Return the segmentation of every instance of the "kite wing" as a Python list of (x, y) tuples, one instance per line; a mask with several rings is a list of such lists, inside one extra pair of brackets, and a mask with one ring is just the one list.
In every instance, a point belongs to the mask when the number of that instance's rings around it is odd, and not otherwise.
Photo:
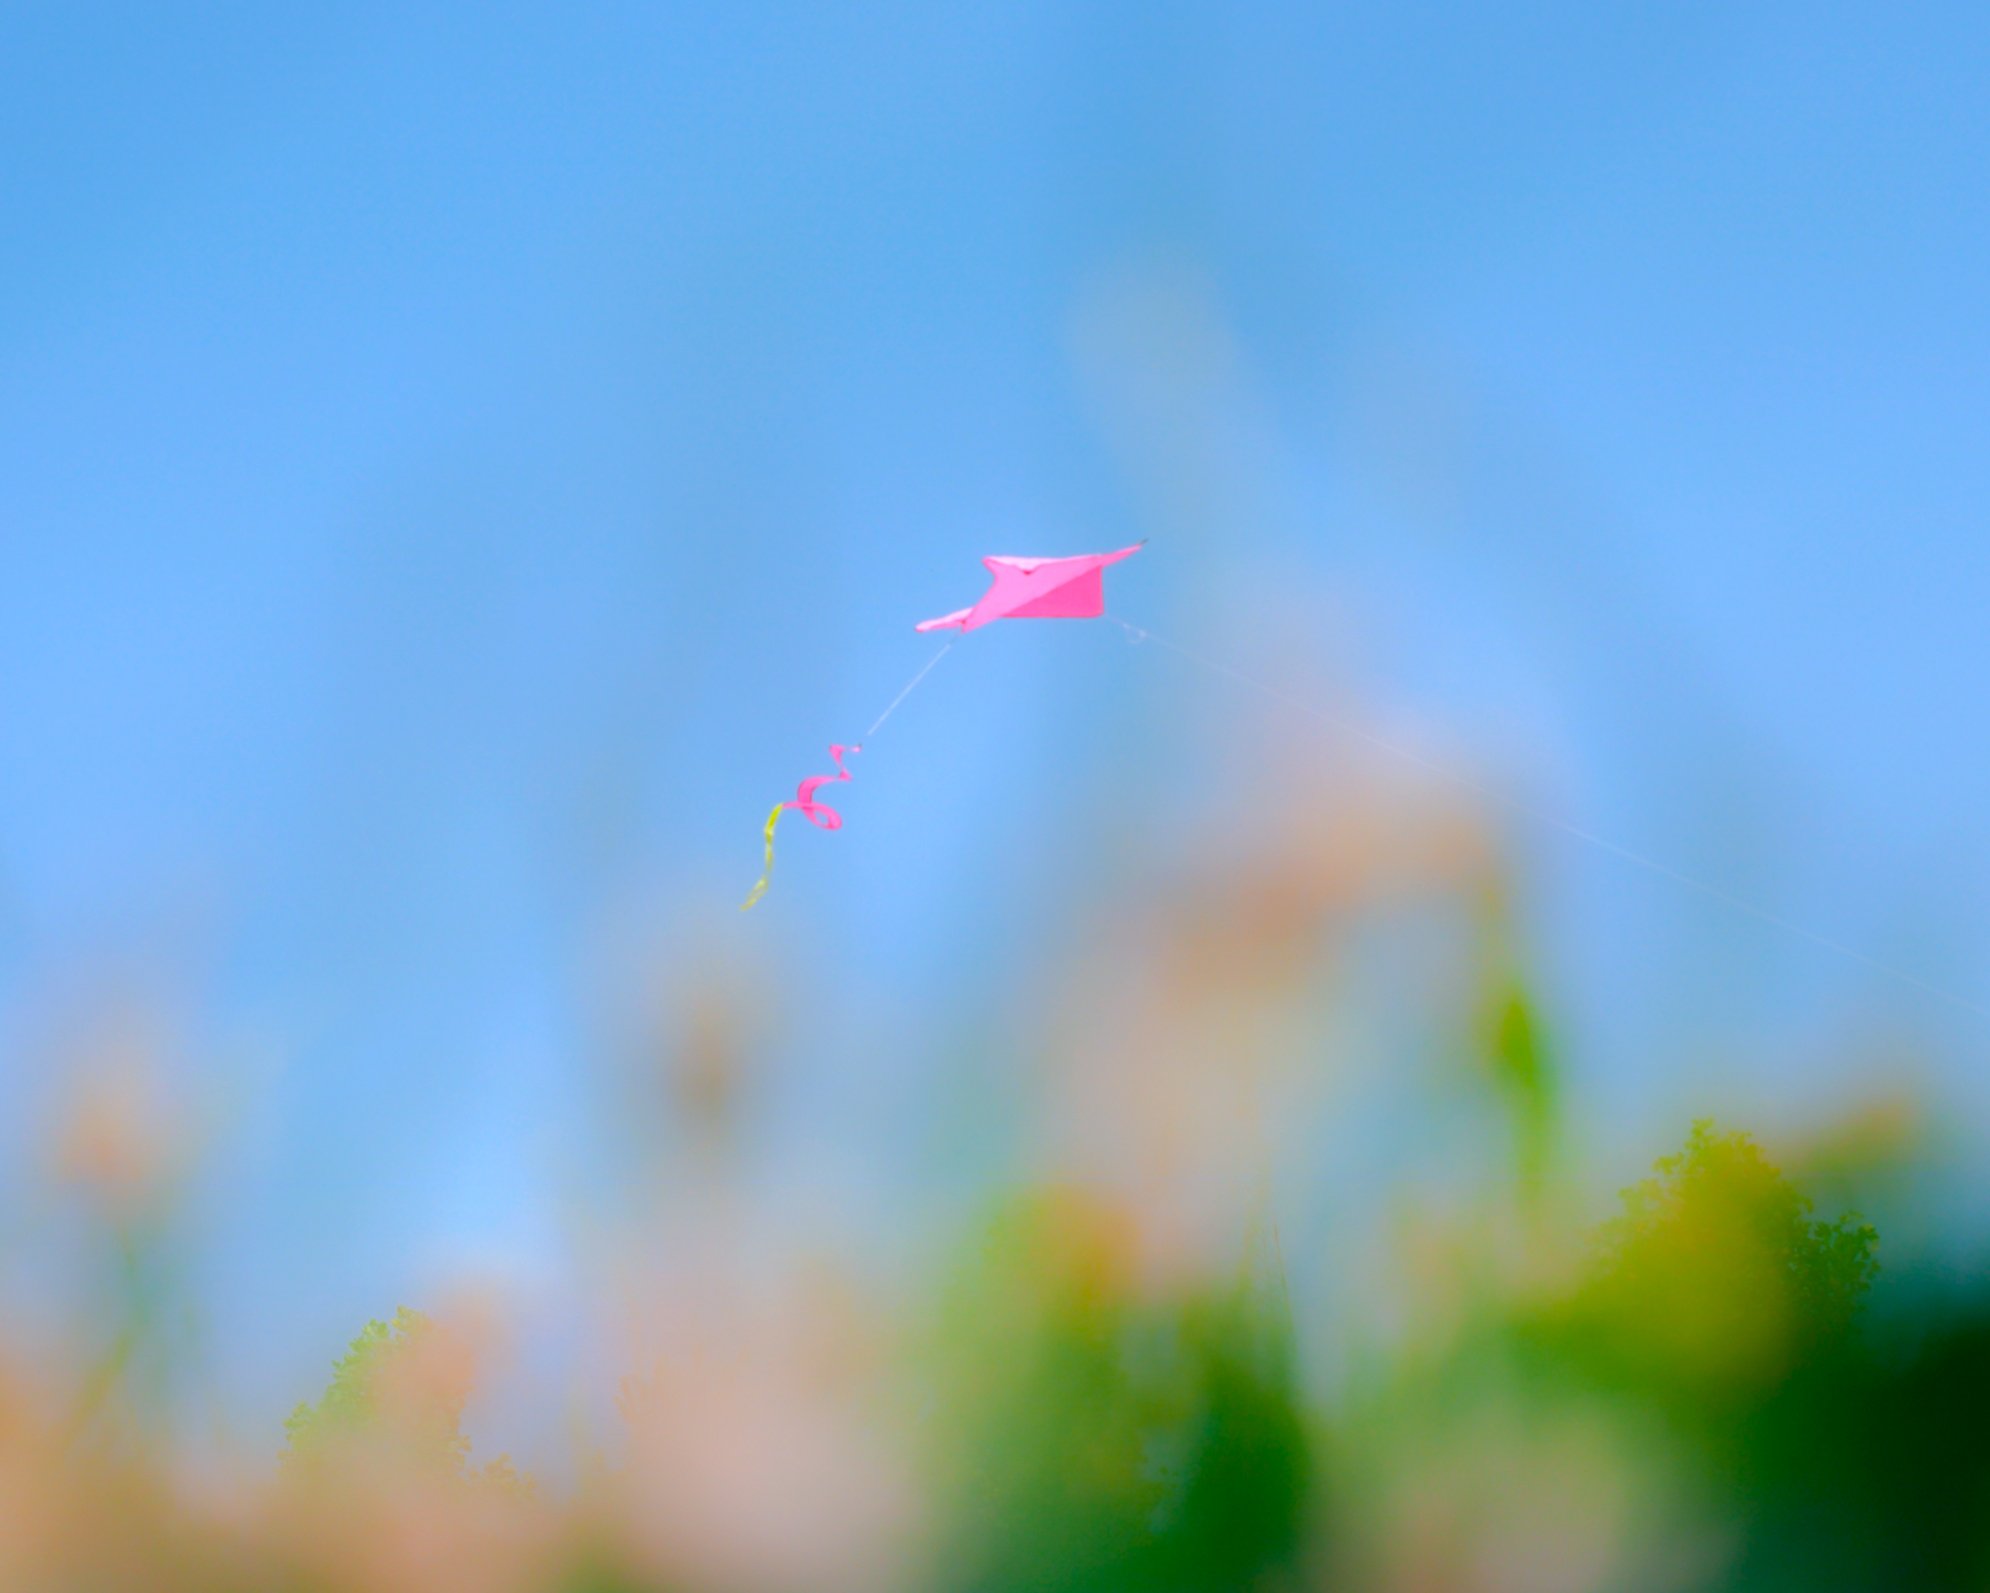
[(921, 632), (952, 628), (965, 632), (1004, 618), (1091, 618), (1104, 614), (1103, 569), (1138, 552), (1142, 543), (1115, 552), (1055, 558), (992, 556), (982, 560), (993, 578), (989, 590), (975, 605), (916, 625)]

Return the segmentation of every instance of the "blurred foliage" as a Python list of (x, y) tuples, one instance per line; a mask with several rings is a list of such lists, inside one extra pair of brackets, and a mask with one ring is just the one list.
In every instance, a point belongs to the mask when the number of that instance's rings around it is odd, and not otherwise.
[(1515, 976), (1497, 978), (1487, 996), (1484, 1022), (1485, 1046), (1497, 1088), (1511, 1118), (1515, 1140), (1515, 1167), (1523, 1197), (1531, 1201), (1541, 1198), (1555, 1163), (1559, 1122), (1558, 1080), (1545, 1031), (1526, 985)]
[(1069, 1191), (1024, 1200), (999, 1219), (989, 1242), (947, 1302), (943, 1401), (935, 1438), (953, 1475), (938, 1585), (964, 1593), (1091, 1589), (1119, 1593), (1265, 1585), (1274, 1572), (1295, 1567), (1302, 1546), (1311, 1477), (1308, 1437), (1300, 1414), (1286, 1304), (1249, 1277), (1173, 1299), (1142, 1299), (1135, 1291), (1125, 1215)]
[(1694, 1124), (1684, 1150), (1657, 1162), (1656, 1175), (1623, 1193), (1623, 1214), (1603, 1229), (1592, 1273), (1560, 1313), (1572, 1357), (1670, 1404), (1681, 1413), (1708, 1417), (1782, 1378), (1846, 1332), (1878, 1270), (1876, 1230), (1849, 1213), (1828, 1222), (1811, 1219), (1811, 1206), (1744, 1133), (1721, 1134), (1703, 1119)]
[(293, 1473), (320, 1463), (334, 1452), (357, 1445), (394, 1449), (399, 1459), (441, 1476), (458, 1476), (495, 1490), (529, 1494), (535, 1485), (502, 1455), (473, 1474), (466, 1469), (471, 1443), (461, 1430), (462, 1411), (474, 1387), (474, 1359), (462, 1338), (420, 1312), (402, 1306), (390, 1322), (370, 1320), (335, 1364), (331, 1383), (317, 1404), (301, 1403), (283, 1425), (289, 1442), (282, 1461)]
[[(386, 1375), (395, 1359), (419, 1351), (435, 1329), (424, 1314), (402, 1307), (391, 1322), (369, 1321), (334, 1367), (332, 1382), (317, 1405), (300, 1404), (284, 1424), (289, 1441), (289, 1459), (307, 1458), (330, 1441), (379, 1426), (384, 1416)], [(448, 1390), (438, 1390), (425, 1409), (414, 1412), (416, 1427), (425, 1433), (435, 1454), (460, 1464), (470, 1445), (458, 1430), (461, 1399), (450, 1399)]]
[[(278, 1464), (204, 1477), (179, 1453), (152, 1384), (122, 1372), (155, 1297), (173, 1289), (174, 1247), (147, 1249), (144, 1286), (105, 1292), (74, 1376), (15, 1368), (0, 1345), (0, 1589), (285, 1589), (331, 1593), (1273, 1593), (1302, 1588), (1567, 1593), (1606, 1589), (1990, 1590), (1990, 1291), (1979, 1280), (1936, 1295), (1910, 1270), (1881, 1277), (1879, 1232), (1853, 1212), (1822, 1212), (1750, 1135), (1700, 1120), (1600, 1224), (1578, 1196), (1555, 1047), (1513, 959), (1495, 945), (1475, 1009), (1480, 1085), (1504, 1110), (1476, 1119), (1499, 1143), (1478, 1189), (1416, 1224), (1374, 1269), (1320, 1270), (1296, 1309), (1275, 1227), (1210, 1228), (1183, 1244), (1179, 1206), (1106, 1178), (1042, 1178), (1008, 1189), (932, 1278), (895, 1301), (780, 1263), (743, 1229), (722, 1226), (735, 1164), (715, 1149), (704, 1160), (703, 1263), (669, 1274), (630, 1250), (655, 1332), (627, 1334), (629, 1365), (593, 1368), (621, 1385), (616, 1439), (585, 1444), (569, 1479), (542, 1487), (500, 1459), (474, 1468), (464, 1419), (487, 1340), (468, 1323), (406, 1309), (361, 1329), (316, 1401), (296, 1407)], [(1222, 1134), (1190, 1113), (1167, 1118), (1164, 1148), (1199, 1127), (1224, 1156), (1217, 1211), (1262, 1173), (1260, 1136)], [(1865, 1163), (1836, 1150), (1796, 1162), (1842, 1193)], [(124, 1211), (94, 1230), (108, 1257), (129, 1257), (134, 1223)]]

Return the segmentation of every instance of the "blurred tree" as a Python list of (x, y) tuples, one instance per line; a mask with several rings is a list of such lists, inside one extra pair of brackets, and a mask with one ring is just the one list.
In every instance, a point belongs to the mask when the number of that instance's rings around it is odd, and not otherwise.
[[(1702, 1121), (1648, 1179), (1623, 1192), (1621, 1213), (1595, 1235), (1585, 1267), (1559, 1284), (1532, 1263), (1552, 1253), (1549, 1203), (1518, 1271), (1480, 1270), (1470, 1227), (1452, 1263), (1470, 1279), (1450, 1326), (1377, 1358), (1373, 1386), (1354, 1386), (1337, 1429), (1335, 1571), (1351, 1585), (1511, 1586), (1551, 1593), (1607, 1586), (1909, 1586), (1913, 1582), (1766, 1579), (1771, 1543), (1800, 1538), (1806, 1485), (1814, 1510), (1822, 1477), (1794, 1469), (1785, 1436), (1797, 1414), (1818, 1433), (1856, 1408), (1832, 1369), (1864, 1353), (1854, 1321), (1877, 1270), (1875, 1231), (1850, 1214), (1826, 1222), (1749, 1137)], [(1500, 1044), (1516, 1096), (1525, 1096), (1538, 1046), (1524, 1002), (1516, 997)], [(1821, 1391), (1785, 1415), (1769, 1416), (1798, 1384)]]
[(289, 1443), (287, 1459), (305, 1459), (337, 1440), (391, 1428), (395, 1434), (416, 1436), (420, 1450), (461, 1468), (470, 1445), (459, 1429), (460, 1412), (469, 1392), (469, 1377), (403, 1376), (418, 1360), (438, 1364), (435, 1324), (422, 1313), (401, 1306), (390, 1323), (369, 1320), (334, 1367), (333, 1379), (317, 1406), (301, 1403), (284, 1424)]
[(1794, 1589), (1990, 1588), (1990, 1452), (1982, 1438), (1990, 1423), (1990, 1300), (1980, 1295), (1957, 1302), (1914, 1297), (1886, 1323), (1806, 1365), (1752, 1413), (1743, 1431), (1734, 1494), (1749, 1504), (1735, 1587)]
[[(1749, 1137), (1700, 1120), (1679, 1152), (1656, 1162), (1655, 1175), (1624, 1191), (1622, 1213), (1600, 1230), (1590, 1270), (1572, 1295), (1550, 1311), (1536, 1398), (1610, 1398), (1623, 1424), (1654, 1416), (1677, 1444), (1662, 1491), (1686, 1505), (1681, 1527), (1728, 1546), (1694, 1579), (1712, 1587), (1806, 1589), (1962, 1585), (1893, 1578), (1861, 1522), (1869, 1513), (1855, 1433), (1873, 1376), (1872, 1347), (1854, 1327), (1878, 1270), (1876, 1231), (1851, 1212), (1826, 1221)], [(1644, 1447), (1654, 1457), (1669, 1448), (1653, 1434)]]
[(1311, 1467), (1295, 1386), (1287, 1316), (1249, 1284), (1175, 1300), (1139, 1299), (1132, 1290), (1128, 1218), (1096, 1202), (1065, 1193), (1033, 1200), (1004, 1216), (981, 1263), (955, 1292), (944, 1321), (944, 1396), (938, 1434), (953, 1456), (953, 1484), (943, 1545), (941, 1586), (965, 1592), (1183, 1593), (1267, 1586), (1295, 1564), (1301, 1551)]
[(333, 1379), (318, 1404), (301, 1403), (284, 1424), (289, 1443), (282, 1459), (292, 1469), (315, 1462), (333, 1450), (359, 1442), (395, 1453), (399, 1458), (500, 1491), (530, 1493), (535, 1485), (502, 1455), (473, 1474), (465, 1471), (471, 1441), (461, 1432), (461, 1414), (474, 1386), (474, 1359), (465, 1340), (420, 1312), (401, 1306), (390, 1323), (370, 1320), (334, 1367)]
[(1574, 1302), (1574, 1320), (1588, 1328), (1602, 1357), (1655, 1392), (1669, 1391), (1700, 1405), (1727, 1397), (1743, 1397), (1777, 1380), (1848, 1329), (1877, 1271), (1877, 1231), (1849, 1212), (1828, 1223), (1811, 1218), (1812, 1204), (1774, 1167), (1746, 1133), (1718, 1133), (1710, 1120), (1699, 1120), (1680, 1153), (1659, 1160), (1653, 1177), (1624, 1192), (1624, 1213), (1603, 1229), (1595, 1269)]

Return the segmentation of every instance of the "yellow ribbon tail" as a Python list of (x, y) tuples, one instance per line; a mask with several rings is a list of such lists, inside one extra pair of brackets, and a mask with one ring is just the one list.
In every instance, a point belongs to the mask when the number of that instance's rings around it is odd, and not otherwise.
[(768, 818), (764, 829), (765, 861), (763, 873), (740, 906), (742, 911), (748, 910), (757, 904), (769, 887), (774, 861), (774, 839), (776, 826), (782, 813), (789, 804), (783, 801), (775, 805)]

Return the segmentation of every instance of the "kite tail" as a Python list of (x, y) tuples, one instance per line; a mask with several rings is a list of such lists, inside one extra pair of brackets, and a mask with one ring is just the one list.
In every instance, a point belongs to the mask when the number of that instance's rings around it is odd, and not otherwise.
[(769, 887), (774, 860), (774, 833), (780, 817), (789, 804), (784, 802), (775, 805), (769, 815), (764, 829), (765, 859), (763, 873), (741, 905), (741, 911), (747, 910), (756, 905)]
[(836, 743), (829, 750), (838, 770), (834, 775), (809, 777), (800, 783), (796, 799), (776, 804), (770, 813), (764, 829), (765, 859), (763, 873), (741, 905), (741, 911), (750, 909), (762, 898), (769, 886), (774, 859), (774, 833), (781, 815), (788, 808), (796, 809), (816, 827), (832, 831), (840, 828), (843, 820), (837, 811), (816, 799), (815, 792), (824, 784), (850, 781), (851, 777), (843, 762), (845, 752), (855, 753), (861, 750), (861, 745), (844, 746)]

